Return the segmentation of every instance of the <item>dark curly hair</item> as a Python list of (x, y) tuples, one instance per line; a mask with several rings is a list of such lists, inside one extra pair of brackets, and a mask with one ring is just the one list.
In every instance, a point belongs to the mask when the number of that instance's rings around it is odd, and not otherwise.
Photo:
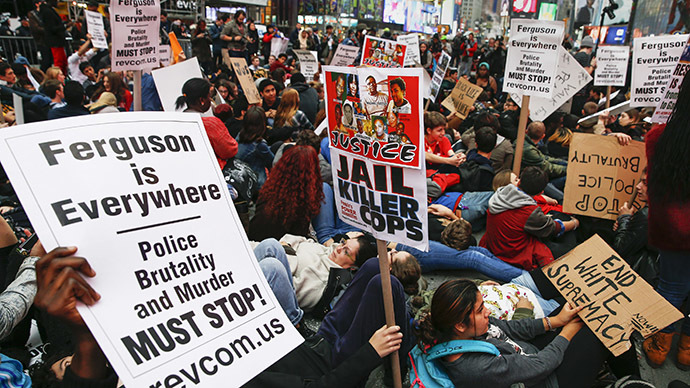
[(324, 198), (321, 176), (317, 152), (312, 147), (299, 145), (291, 148), (284, 154), (270, 172), (268, 178), (259, 193), (259, 201), (266, 204), (265, 211), (268, 216), (280, 222), (289, 230), (294, 226), (308, 224), (320, 211), (321, 204)]

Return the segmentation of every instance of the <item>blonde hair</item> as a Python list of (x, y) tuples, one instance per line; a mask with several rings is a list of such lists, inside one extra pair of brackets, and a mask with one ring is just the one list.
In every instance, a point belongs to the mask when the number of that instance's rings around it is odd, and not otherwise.
[(44, 84), (48, 79), (53, 79), (57, 80), (59, 75), (62, 71), (60, 67), (54, 66), (52, 66), (47, 69), (45, 73), (45, 77), (43, 81)]
[(551, 142), (558, 143), (565, 147), (569, 147), (572, 140), (573, 134), (570, 129), (564, 127), (560, 127), (549, 137), (548, 141)]
[(279, 128), (288, 125), (298, 110), (299, 106), (299, 94), (294, 88), (286, 88), (281, 97), (281, 101), (277, 110), (273, 128)]
[(495, 174), (495, 175), (492, 182), (492, 189), (495, 191), (502, 187), (506, 186), (511, 183), (511, 177), (512, 171), (510, 170), (502, 170)]

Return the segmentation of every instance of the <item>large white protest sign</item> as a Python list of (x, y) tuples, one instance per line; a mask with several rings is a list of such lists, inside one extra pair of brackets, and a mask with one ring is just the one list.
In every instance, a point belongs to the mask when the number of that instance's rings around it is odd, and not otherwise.
[(435, 69), (432, 77), (428, 96), (432, 102), (435, 102), (442, 83), (445, 76), (446, 71), (450, 64), (451, 57), (446, 52), (442, 52), (437, 65)]
[(359, 52), (359, 47), (340, 44), (337, 48), (333, 57), (330, 64), (332, 66), (350, 66), (354, 63)]
[(87, 24), (87, 28), (88, 32), (92, 37), (92, 43), (95, 48), (107, 49), (108, 47), (103, 20), (103, 16), (98, 12), (88, 11), (90, 10), (84, 10), (85, 17)]
[(624, 86), (626, 79), (628, 61), (630, 52), (629, 47), (625, 46), (599, 46), (597, 53), (597, 67), (595, 72), (594, 83), (595, 86)]
[(151, 69), (158, 66), (160, 60), (158, 50), (159, 45), (160, 15), (160, 0), (145, 0), (141, 1), (125, 0), (110, 0), (110, 12), (112, 36), (111, 64), (113, 71), (138, 70)]
[(564, 24), (560, 21), (551, 22), (538, 20), (524, 19), (512, 19), (508, 49), (503, 90), (507, 92), (519, 93), (525, 95), (550, 98), (554, 91), (554, 86), (559, 57), (559, 52), (564, 32)]
[(280, 37), (275, 37), (271, 39), (271, 55), (275, 56), (277, 58), (279, 54), (285, 53), (287, 50), (289, 39)]
[(672, 73), (672, 75), (667, 84), (661, 100), (658, 105), (651, 120), (654, 123), (666, 123), (673, 112), (681, 85), (686, 74), (690, 68), (690, 44), (685, 47), (685, 48), (678, 63)]
[(302, 342), (275, 298), (250, 247), (199, 115), (155, 112), (138, 113), (97, 115), (57, 120), (2, 131), (0, 139), (0, 158), (44, 246), (49, 250), (58, 246), (77, 246), (79, 255), (87, 258), (97, 275), (88, 281), (103, 297), (93, 306), (77, 306), (86, 323), (121, 379), (127, 387), (196, 386), (205, 387), (240, 386)]
[(305, 77), (308, 81), (312, 80), (314, 75), (318, 72), (318, 64), (319, 66), (318, 58), (316, 52), (305, 50), (293, 50), (298, 59), (300, 67), (300, 71)]
[[(559, 46), (558, 53), (558, 69), (554, 77), (556, 82), (553, 87), (553, 94), (551, 98), (536, 97), (532, 97), (529, 105), (530, 119), (537, 121), (542, 121), (564, 104), (583, 87), (591, 81), (592, 77), (579, 64), (570, 53), (561, 46)], [(522, 93), (510, 93), (511, 98), (518, 106), (522, 106)]]
[(681, 55), (690, 35), (669, 35), (656, 37), (635, 38), (633, 44), (633, 56), (630, 107), (653, 107), (659, 103), (664, 93), (664, 89)]
[(152, 73), (158, 94), (164, 111), (170, 112), (186, 110), (186, 105), (180, 109), (176, 109), (175, 104), (178, 97), (182, 95), (182, 87), (186, 81), (192, 78), (204, 78), (200, 68), (196, 56), (192, 58), (174, 65), (159, 69), (154, 70)]
[(330, 147), (336, 206), (340, 219), (349, 224), (372, 233), (377, 239), (402, 243), (424, 251), (428, 250), (428, 232), (426, 177), (426, 170), (391, 166), (378, 163), (369, 159), (352, 155), (334, 147)]
[(415, 66), (415, 64), (421, 63), (420, 51), (419, 46), (419, 38), (417, 33), (413, 33), (411, 34), (398, 36), (397, 41), (407, 45), (406, 55), (404, 61), (404, 66)]

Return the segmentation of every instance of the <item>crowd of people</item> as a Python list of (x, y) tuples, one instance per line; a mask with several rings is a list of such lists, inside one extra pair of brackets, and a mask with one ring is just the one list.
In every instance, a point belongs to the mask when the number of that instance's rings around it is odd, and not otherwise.
[[(603, 113), (588, 121), (578, 120), (602, 110), (605, 90), (589, 85), (578, 92), (569, 111), (557, 111), (543, 121), (528, 122), (521, 155), (515, 155), (520, 107), (502, 89), (506, 52), (504, 38), (458, 33), (452, 39), (436, 34), (420, 41), (420, 66), (431, 73), (443, 51), (452, 56), (437, 101), (448, 95), (462, 76), (483, 89), (465, 120), (438, 104), (429, 103), (424, 114), (424, 146), (427, 176), (429, 252), (390, 242), (388, 250), (396, 325), (386, 328), (375, 239), (337, 217), (327, 131), (314, 132), (325, 119), (324, 86), (318, 73), (310, 80), (301, 71), (293, 49), (316, 51), (321, 65), (329, 64), (338, 45), (362, 46), (366, 34), (394, 40), (396, 33), (360, 27), (339, 33), (330, 25), (323, 31), (298, 25), (286, 34), (290, 43), (285, 52), (274, 53), (270, 42), (283, 34), (271, 25), (262, 36), (243, 10), (231, 15), (221, 14), (213, 21), (200, 20), (190, 26), (161, 14), (161, 42), (172, 32), (180, 39), (188, 38), (205, 77), (186, 80), (177, 97), (177, 110), (200, 114), (221, 171), (234, 183), (227, 185), (265, 278), (286, 314), (307, 341), (253, 379), (247, 386), (362, 387), (372, 370), (383, 362), (387, 385), (392, 380), (390, 364), (382, 359), (398, 350), (403, 372), (413, 366), (412, 383), (419, 367), (438, 368), (454, 386), (499, 386), (588, 387), (639, 373), (634, 349), (615, 358), (576, 315), (581, 309), (568, 304), (547, 279), (541, 268), (597, 233), (674, 307), (682, 308), (690, 291), (690, 135), (685, 127), (690, 96), (690, 81), (683, 82), (675, 111), (667, 125), (651, 127), (652, 109), (630, 109), (617, 116)], [(100, 297), (83, 279), (94, 276), (86, 258), (76, 257), (76, 248), (59, 248), (46, 253), (39, 242), (31, 247), (21, 243), (34, 231), (4, 171), (0, 188), (0, 301), (1, 376), (15, 386), (116, 387), (118, 378), (75, 308), (75, 301), (96, 304)], [(6, 58), (0, 63), (0, 96), (4, 126), (15, 125), (14, 95), (21, 97), (24, 122), (134, 110), (131, 72), (111, 72), (109, 51), (93, 48), (82, 19), (65, 24), (55, 10), (56, 1), (37, 0), (16, 34), (32, 34), (44, 62), (32, 67), (24, 57)], [(649, 168), (636, 186), (640, 209), (623, 203), (616, 222), (566, 214), (562, 209), (570, 143), (575, 132), (614, 137), (624, 146), (633, 141), (646, 141)], [(649, 363), (656, 367), (665, 363), (677, 330), (673, 324), (644, 341), (643, 348)], [(245, 57), (262, 101), (250, 105), (228, 60)], [(425, 289), (424, 273), (449, 270), (474, 270), (482, 279), (452, 279), (434, 290)], [(690, 318), (683, 319), (675, 364), (684, 371), (690, 369)], [(142, 110), (163, 111), (152, 75), (142, 75)], [(591, 74), (596, 67), (592, 38), (583, 38), (573, 56)], [(32, 320), (37, 322), (45, 355), (31, 362), (26, 345)], [(622, 87), (611, 105), (625, 100), (630, 87)], [(315, 332), (307, 323), (307, 316), (322, 321)], [(515, 157), (522, 160), (519, 175), (511, 172)], [(108, 12), (92, 1), (88, 9)], [(453, 351), (454, 340), (468, 351)], [(437, 363), (424, 355), (440, 353)], [(67, 33), (72, 35), (72, 48), (66, 42)]]

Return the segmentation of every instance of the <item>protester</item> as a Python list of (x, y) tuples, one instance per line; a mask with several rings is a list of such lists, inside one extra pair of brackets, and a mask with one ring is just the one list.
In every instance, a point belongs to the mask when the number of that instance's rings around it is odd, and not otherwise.
[(47, 115), (47, 119), (52, 119), (85, 115), (89, 115), (89, 111), (83, 106), (84, 98), (85, 98), (84, 91), (80, 84), (76, 81), (68, 81), (64, 86), (62, 96), (63, 94), (65, 104), (64, 106), (51, 109)]
[[(687, 216), (690, 212), (689, 194), (690, 190), (690, 158), (687, 147), (690, 142), (690, 138), (687, 131), (688, 109), (676, 108), (666, 124), (657, 126), (646, 135), (646, 148), (648, 164), (647, 182), (649, 186), (647, 196), (649, 211), (649, 244), (659, 250), (659, 284), (655, 290), (675, 307), (680, 309), (690, 293), (690, 276), (688, 262), (690, 255), (690, 229)], [(650, 364), (654, 367), (660, 367), (669, 353), (676, 327), (672, 324), (646, 340), (643, 345), (644, 352)], [(690, 320), (685, 316), (681, 329), (681, 334), (678, 346), (677, 365), (684, 370), (690, 369)], [(690, 78), (685, 76), (681, 85), (676, 107), (686, 107), (690, 99)]]
[(106, 92), (110, 92), (115, 95), (118, 101), (118, 107), (125, 111), (129, 110), (132, 104), (133, 100), (132, 94), (126, 86), (119, 74), (115, 72), (108, 72), (103, 77), (103, 81), (102, 85), (98, 87), (92, 96), (90, 100), (95, 101), (99, 98), (101, 93)]
[(239, 133), (238, 141), (239, 145), (236, 157), (248, 164), (256, 174), (258, 178), (258, 188), (260, 189), (266, 181), (267, 175), (267, 169), (271, 168), (274, 157), (265, 140), (266, 132), (266, 117), (263, 108), (253, 106), (248, 109), (244, 117), (244, 124), (243, 128)]

